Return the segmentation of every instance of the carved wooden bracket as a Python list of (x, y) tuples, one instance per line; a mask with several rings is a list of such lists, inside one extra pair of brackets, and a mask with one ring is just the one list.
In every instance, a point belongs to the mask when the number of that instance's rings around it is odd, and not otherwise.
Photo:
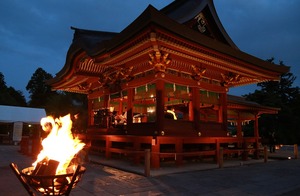
[(203, 68), (192, 65), (193, 74), (192, 77), (194, 80), (199, 81), (202, 77), (205, 72), (206, 72), (206, 68)]
[(158, 72), (163, 72), (163, 74), (166, 70), (168, 63), (169, 65), (171, 61), (172, 60), (168, 59), (169, 54), (167, 53), (166, 53), (162, 56), (161, 52), (157, 51), (153, 54), (150, 53), (149, 56), (150, 57), (149, 64), (154, 66), (155, 71)]
[(222, 79), (221, 85), (225, 87), (226, 87), (231, 84), (233, 84), (240, 81), (241, 77), (240, 74), (237, 74), (230, 72), (229, 73), (225, 75), (226, 74), (221, 73)]
[(79, 83), (78, 88), (81, 90), (89, 90), (91, 86), (91, 83), (84, 82), (80, 84)]
[(110, 71), (109, 73), (107, 72), (102, 74), (102, 76), (100, 76), (98, 82), (99, 82), (101, 86), (109, 86), (109, 84), (120, 84), (122, 80), (124, 80), (129, 81), (133, 79), (133, 76), (131, 75), (133, 68), (133, 66), (132, 66), (128, 68), (124, 68), (120, 67), (115, 71)]

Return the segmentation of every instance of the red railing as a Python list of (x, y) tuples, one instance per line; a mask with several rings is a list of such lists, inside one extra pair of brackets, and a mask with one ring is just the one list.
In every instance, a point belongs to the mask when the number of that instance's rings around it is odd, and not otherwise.
[(106, 135), (89, 134), (85, 135), (79, 135), (88, 145), (90, 151), (101, 153), (108, 159), (112, 158), (112, 154), (122, 154), (132, 158), (131, 160), (136, 164), (140, 164), (145, 155), (144, 152), (146, 149), (150, 149), (151, 155), (151, 168), (160, 168), (161, 160), (167, 158), (174, 161), (177, 166), (183, 165), (183, 160), (190, 157), (197, 157), (201, 156), (212, 157), (218, 164), (220, 159), (219, 154), (218, 154), (221, 147), (223, 150), (223, 154), (228, 156), (233, 154), (241, 156), (245, 161), (249, 155), (255, 156), (257, 159), (262, 149), (259, 144), (259, 138), (251, 138), (217, 137), (178, 137), (158, 136), (154, 137), (150, 136), (115, 135)]

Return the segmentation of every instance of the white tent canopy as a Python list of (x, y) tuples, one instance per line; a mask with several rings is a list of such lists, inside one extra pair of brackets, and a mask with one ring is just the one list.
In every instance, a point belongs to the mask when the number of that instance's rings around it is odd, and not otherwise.
[(8, 106), (0, 105), (0, 122), (5, 123), (21, 122), (33, 124), (39, 124), (41, 119), (41, 118), (46, 117), (46, 114), (45, 109), (41, 108), (18, 107), (16, 106)]

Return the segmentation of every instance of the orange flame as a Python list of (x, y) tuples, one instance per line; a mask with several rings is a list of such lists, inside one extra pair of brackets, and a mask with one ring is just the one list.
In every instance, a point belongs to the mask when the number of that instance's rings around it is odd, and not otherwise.
[(48, 135), (42, 142), (42, 146), (43, 148), (38, 156), (36, 161), (32, 164), (35, 166), (41, 161), (46, 159), (49, 160), (54, 160), (59, 162), (56, 172), (56, 174), (65, 174), (68, 167), (70, 163), (76, 154), (83, 148), (85, 144), (81, 142), (78, 138), (74, 138), (71, 131), (72, 125), (70, 114), (63, 117), (58, 118), (54, 119), (53, 117), (49, 116), (41, 119), (41, 125), (44, 131), (51, 131)]

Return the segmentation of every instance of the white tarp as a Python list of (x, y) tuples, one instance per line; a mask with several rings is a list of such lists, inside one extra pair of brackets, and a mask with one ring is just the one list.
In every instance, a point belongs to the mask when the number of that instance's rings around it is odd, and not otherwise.
[(46, 114), (45, 109), (39, 108), (20, 107), (14, 106), (8, 106), (0, 105), (0, 122), (9, 123), (17, 122), (21, 122), (35, 124), (40, 124), (40, 122), (41, 118), (46, 117)]

